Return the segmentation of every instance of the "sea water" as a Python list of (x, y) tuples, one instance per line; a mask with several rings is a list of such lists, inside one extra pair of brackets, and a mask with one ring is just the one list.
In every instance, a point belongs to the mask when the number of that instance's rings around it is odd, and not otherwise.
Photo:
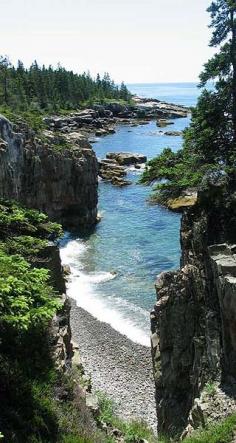
[[(172, 212), (158, 205), (150, 205), (149, 198), (152, 188), (139, 184), (141, 171), (129, 167), (127, 179), (132, 181), (132, 185), (123, 188), (119, 188), (103, 181), (99, 181), (99, 211), (102, 221), (90, 232), (77, 234), (75, 237), (67, 232), (61, 244), (61, 260), (71, 266), (71, 276), (68, 285), (68, 295), (75, 299), (78, 305), (100, 320), (109, 323), (112, 327), (132, 340), (147, 346), (150, 346), (150, 312), (156, 300), (155, 285), (156, 278), (161, 272), (178, 268), (180, 255), (179, 233), (180, 223), (180, 215)], [(93, 146), (98, 158), (104, 158), (107, 152), (125, 151), (144, 154), (150, 159), (156, 156), (166, 147), (170, 147), (175, 151), (182, 147), (182, 137), (167, 136), (161, 133), (154, 120), (147, 125), (139, 126), (119, 126), (115, 134), (97, 139)], [(199, 91), (195, 84), (156, 84), (128, 85), (131, 92), (141, 96), (156, 98), (170, 102), (191, 106), (195, 105)], [(174, 123), (163, 130), (181, 131), (190, 124), (189, 118), (174, 119)]]

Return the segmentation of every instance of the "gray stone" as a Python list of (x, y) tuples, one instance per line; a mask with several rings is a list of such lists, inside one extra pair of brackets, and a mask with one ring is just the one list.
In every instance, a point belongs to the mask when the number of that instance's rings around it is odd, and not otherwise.
[(53, 148), (53, 137), (46, 142), (41, 141), (29, 128), (23, 125), (15, 132), (10, 122), (5, 117), (0, 117), (0, 136), (6, 145), (5, 149), (0, 151), (0, 197), (18, 200), (27, 207), (40, 209), (48, 214), (50, 218), (66, 225), (90, 225), (96, 223), (97, 209), (97, 181), (98, 167), (95, 154), (86, 139), (77, 139), (73, 146), (59, 150)]
[(86, 406), (90, 409), (91, 409), (93, 413), (97, 414), (99, 411), (99, 401), (97, 396), (96, 395), (89, 392), (86, 392)]
[(236, 239), (236, 210), (234, 196), (236, 186), (234, 182), (220, 175), (206, 178), (198, 193), (196, 204), (183, 212), (181, 226), (181, 244), (182, 248), (181, 267), (180, 271), (161, 273), (156, 286), (158, 300), (151, 315), (152, 333), (157, 336), (152, 347), (156, 388), (157, 410), (159, 432), (170, 435), (188, 435), (192, 429), (224, 418), (236, 409), (236, 391), (235, 387), (236, 373), (236, 260), (234, 255)]

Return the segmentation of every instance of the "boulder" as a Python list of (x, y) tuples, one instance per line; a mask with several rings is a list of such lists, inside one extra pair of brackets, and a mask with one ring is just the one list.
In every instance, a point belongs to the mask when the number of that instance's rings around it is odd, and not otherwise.
[(107, 159), (112, 159), (116, 160), (118, 164), (123, 165), (132, 165), (138, 163), (146, 163), (147, 159), (147, 157), (143, 155), (126, 152), (119, 152), (117, 153), (109, 153), (106, 155)]
[(108, 127), (107, 130), (109, 134), (114, 134), (116, 131), (114, 127)]
[(120, 177), (113, 177), (111, 181), (113, 185), (120, 187), (122, 187), (127, 186), (132, 184), (132, 182), (127, 180), (125, 180)]
[(163, 133), (165, 134), (163, 135), (170, 136), (182, 136), (183, 132), (181, 131), (167, 131)]
[(86, 392), (86, 405), (95, 415), (98, 414), (99, 410), (99, 400), (97, 396), (89, 392)]
[(170, 125), (175, 123), (167, 119), (158, 119), (156, 123), (157, 126), (160, 127), (164, 127)]
[(108, 134), (108, 131), (105, 129), (101, 128), (101, 129), (96, 130), (95, 135), (98, 136), (104, 136)]

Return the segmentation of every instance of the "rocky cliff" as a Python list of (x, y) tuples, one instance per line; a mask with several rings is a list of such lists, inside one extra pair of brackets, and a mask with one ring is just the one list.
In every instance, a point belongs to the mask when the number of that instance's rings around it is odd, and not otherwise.
[(236, 363), (236, 206), (236, 184), (234, 179), (230, 179), (226, 176), (210, 177), (206, 178), (195, 205), (184, 212), (181, 227), (181, 242), (182, 252), (180, 271), (163, 273), (159, 277), (156, 285), (157, 293), (157, 302), (151, 316), (152, 324), (152, 348), (156, 387), (157, 410), (159, 430), (170, 435), (180, 434), (205, 423), (225, 416), (235, 409)]
[(78, 139), (72, 144), (59, 147), (35, 137), (33, 132), (23, 124), (16, 128), (5, 118), (0, 115), (0, 197), (14, 199), (31, 208), (37, 208), (47, 213), (51, 219), (62, 223), (67, 226), (90, 225), (96, 222), (97, 210), (97, 174), (98, 170), (96, 157), (89, 143), (84, 139)]
[(56, 313), (53, 318), (49, 328), (49, 338), (56, 366), (60, 370), (64, 372), (70, 368), (73, 354), (72, 336), (70, 322), (70, 318), (71, 304), (69, 298), (66, 293), (65, 274), (61, 261), (59, 247), (52, 242), (48, 242), (48, 244), (41, 250), (39, 255), (32, 260), (32, 265), (42, 268), (47, 268), (50, 272), (50, 282), (55, 290), (59, 295), (61, 304), (61, 308)]

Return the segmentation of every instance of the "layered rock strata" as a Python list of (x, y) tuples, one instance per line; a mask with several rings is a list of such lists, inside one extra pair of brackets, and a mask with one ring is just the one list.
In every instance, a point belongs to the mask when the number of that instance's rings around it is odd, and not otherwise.
[(132, 184), (132, 182), (124, 179), (127, 174), (127, 166), (133, 165), (137, 168), (141, 168), (140, 164), (147, 162), (147, 157), (143, 155), (125, 152), (117, 152), (115, 153), (107, 153), (106, 159), (99, 161), (99, 175), (103, 180), (111, 182), (114, 185), (121, 187), (126, 186)]
[[(198, 196), (196, 204), (184, 212), (181, 225), (181, 243), (182, 251), (180, 271), (163, 273), (159, 277), (156, 285), (158, 301), (151, 316), (152, 324), (152, 349), (156, 388), (157, 411), (159, 430), (170, 435), (180, 435), (187, 426), (188, 430), (207, 423), (209, 418), (219, 419), (236, 410), (235, 404), (236, 370), (236, 250), (236, 182), (223, 175), (216, 177), (212, 176), (208, 178)], [(205, 395), (212, 388), (212, 395)], [(218, 412), (214, 405), (218, 404)]]
[(24, 125), (14, 131), (12, 124), (5, 118), (0, 115), (0, 197), (16, 200), (31, 208), (37, 208), (47, 213), (51, 219), (60, 222), (66, 226), (90, 225), (96, 222), (97, 212), (97, 179), (98, 167), (96, 157), (90, 145), (84, 138), (76, 139), (73, 143), (60, 147), (48, 142), (48, 139), (44, 142), (38, 138)]

